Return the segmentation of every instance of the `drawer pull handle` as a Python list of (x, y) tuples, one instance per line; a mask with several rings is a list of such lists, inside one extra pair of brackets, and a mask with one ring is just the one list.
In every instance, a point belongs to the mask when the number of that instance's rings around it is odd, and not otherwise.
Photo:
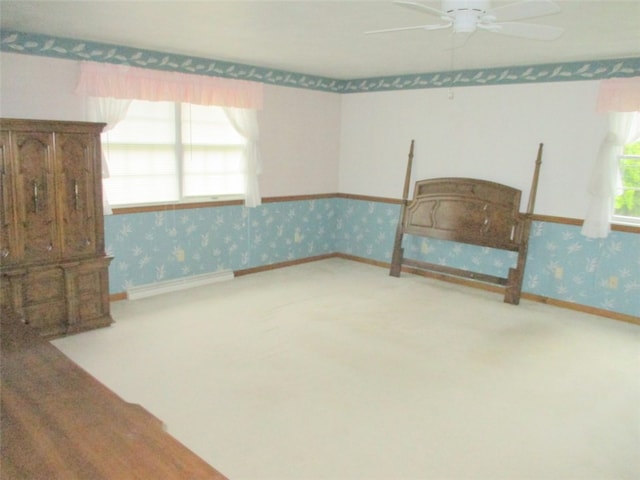
[(38, 213), (39, 211), (39, 189), (37, 181), (33, 181), (33, 195), (34, 213)]
[(480, 229), (480, 230), (482, 234), (486, 234), (488, 232), (489, 228), (490, 220), (488, 216), (488, 209), (489, 205), (485, 204), (483, 208), (484, 218), (483, 224)]
[(74, 180), (74, 200), (75, 210), (78, 210), (79, 208), (79, 193), (78, 184), (77, 180)]

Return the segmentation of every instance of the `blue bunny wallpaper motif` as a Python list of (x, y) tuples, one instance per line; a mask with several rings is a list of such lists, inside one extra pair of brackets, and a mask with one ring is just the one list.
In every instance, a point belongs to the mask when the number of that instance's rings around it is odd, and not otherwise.
[[(240, 270), (335, 253), (341, 253), (381, 262), (390, 262), (395, 232), (400, 212), (398, 204), (337, 197), (266, 203), (256, 208), (227, 206), (105, 216), (105, 230), (107, 254), (114, 257), (110, 270), (110, 293), (124, 292), (130, 287), (227, 269)], [(523, 292), (640, 317), (640, 234), (613, 231), (607, 239), (592, 240), (582, 236), (579, 226), (535, 221), (532, 226)], [(502, 276), (516, 263), (516, 253), (406, 235), (403, 244), (407, 257)]]
[(453, 242), (412, 236), (408, 236), (404, 242), (405, 256), (428, 262), (492, 275), (505, 277), (510, 267), (514, 267), (517, 261), (517, 253)]
[(392, 204), (349, 199), (339, 199), (339, 214), (336, 224), (336, 251), (342, 253), (384, 262), (390, 262), (397, 224), (400, 212), (399, 206)]
[(640, 235), (636, 234), (614, 231), (605, 239), (588, 239), (581, 234), (579, 226), (565, 225), (546, 222), (533, 222), (523, 290), (543, 296), (628, 314), (640, 317)]
[(253, 209), (237, 206), (168, 210), (164, 211), (105, 216), (105, 239), (107, 255), (114, 257), (110, 269), (110, 292), (115, 293), (125, 291), (130, 287), (228, 269), (239, 270), (335, 252), (334, 225), (337, 212), (335, 199), (269, 203)]

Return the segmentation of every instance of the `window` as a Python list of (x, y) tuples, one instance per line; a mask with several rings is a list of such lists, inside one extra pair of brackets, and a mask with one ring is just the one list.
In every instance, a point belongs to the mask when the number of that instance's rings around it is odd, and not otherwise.
[(169, 102), (132, 101), (125, 119), (103, 135), (103, 148), (107, 154), (110, 176), (105, 186), (111, 206), (203, 201), (224, 198), (238, 198), (245, 194), (246, 174), (242, 152), (246, 140), (235, 131), (222, 108)]
[(623, 154), (618, 159), (618, 188), (615, 199), (613, 221), (620, 223), (625, 223), (640, 224), (640, 141), (626, 145)]

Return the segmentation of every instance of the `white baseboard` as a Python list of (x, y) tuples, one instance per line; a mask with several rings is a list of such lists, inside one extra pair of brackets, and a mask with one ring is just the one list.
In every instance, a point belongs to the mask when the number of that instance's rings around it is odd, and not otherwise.
[(149, 284), (132, 287), (127, 290), (127, 298), (131, 300), (143, 298), (165, 293), (173, 292), (199, 286), (230, 280), (234, 278), (234, 274), (232, 270), (224, 270), (216, 272), (192, 276)]

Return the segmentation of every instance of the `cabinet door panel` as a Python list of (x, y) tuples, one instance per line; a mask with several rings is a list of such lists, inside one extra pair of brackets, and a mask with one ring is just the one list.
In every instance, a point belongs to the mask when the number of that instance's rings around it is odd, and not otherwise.
[(13, 303), (12, 294), (12, 290), (10, 285), (6, 278), (5, 279), (3, 275), (0, 279), (0, 314), (5, 311), (10, 311), (14, 310)]
[(105, 315), (105, 310), (103, 306), (100, 298), (93, 295), (94, 296), (80, 297), (79, 313), (80, 319), (89, 321)]
[(58, 185), (61, 204), (61, 224), (63, 243), (63, 258), (72, 258), (92, 255), (96, 253), (96, 211), (94, 198), (95, 186), (95, 165), (96, 139), (95, 135), (72, 133), (57, 133), (56, 138), (56, 157), (59, 181)]
[(108, 284), (108, 267), (110, 259), (105, 257), (95, 259), (83, 260), (64, 269), (67, 281), (68, 309), (68, 333), (75, 332), (92, 328), (108, 326), (112, 321), (109, 311)]
[(13, 180), (10, 152), (9, 132), (0, 132), (0, 265), (7, 265), (14, 264), (20, 261), (21, 257), (21, 251), (16, 236), (16, 220), (15, 211), (16, 205), (12, 186)]
[(52, 160), (51, 156), (53, 152), (53, 135), (48, 133), (20, 132), (15, 134), (15, 157), (17, 164), (16, 198), (19, 209), (19, 220), (21, 227), (19, 233), (24, 249), (24, 259), (29, 262), (52, 261), (59, 258), (60, 247), (55, 219), (56, 215), (55, 188)]

